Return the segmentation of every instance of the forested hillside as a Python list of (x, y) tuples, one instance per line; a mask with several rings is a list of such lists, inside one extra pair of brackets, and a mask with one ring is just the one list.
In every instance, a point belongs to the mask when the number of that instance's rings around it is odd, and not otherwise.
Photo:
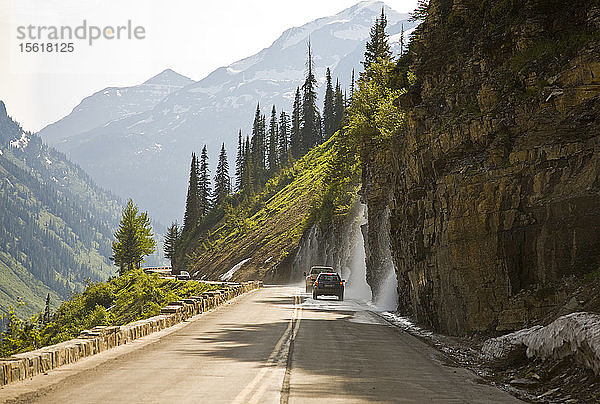
[(195, 277), (204, 279), (216, 277), (242, 279), (258, 278), (288, 282), (290, 263), (288, 257), (292, 258), (304, 233), (313, 225), (323, 225), (347, 214), (356, 198), (360, 170), (356, 154), (343, 131), (338, 131), (345, 121), (345, 108), (349, 101), (338, 81), (333, 79), (329, 68), (326, 69), (325, 97), (321, 114), (317, 99), (317, 84), (310, 43), (308, 43), (305, 81), (296, 91), (290, 114), (283, 111), (279, 114), (273, 105), (269, 121), (257, 105), (254, 117), (252, 135), (243, 139), (240, 131), (238, 142), (233, 193), (229, 177), (225, 146), (223, 143), (216, 173), (214, 191), (212, 190), (206, 145), (198, 159), (192, 154), (184, 223), (181, 229), (173, 222), (166, 238), (166, 250), (176, 271), (186, 269)]
[(68, 161), (64, 155), (43, 144), (38, 136), (26, 132), (7, 115), (4, 103), (0, 102), (0, 313), (6, 313), (11, 306), (22, 316), (41, 312), (49, 292), (51, 305), (55, 306), (74, 291), (81, 290), (87, 280), (100, 281), (115, 273), (110, 260), (112, 235), (118, 221), (121, 206), (114, 196), (99, 188), (79, 167)]
[(345, 139), (339, 132), (328, 141), (312, 150), (302, 158), (280, 172), (257, 193), (242, 199), (240, 203), (214, 208), (195, 229), (183, 234), (179, 254), (180, 266), (188, 268), (195, 277), (206, 279), (262, 279), (288, 282), (293, 258), (303, 235), (312, 225), (323, 226), (341, 219), (349, 212), (356, 197), (360, 175), (357, 161), (343, 151), (346, 147)]

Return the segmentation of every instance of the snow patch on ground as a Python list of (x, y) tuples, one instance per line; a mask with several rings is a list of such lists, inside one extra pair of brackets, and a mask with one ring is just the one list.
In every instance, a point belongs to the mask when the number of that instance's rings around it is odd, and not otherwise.
[(20, 148), (25, 149), (28, 145), (30, 139), (28, 138), (26, 133), (22, 132), (20, 137), (21, 138), (10, 141), (10, 147), (15, 148)]
[(482, 347), (482, 353), (485, 360), (491, 364), (500, 366), (509, 365), (524, 358), (526, 351), (526, 347), (524, 343), (524, 338), (531, 333), (540, 329), (542, 326), (534, 326), (534, 327), (523, 329), (513, 333), (504, 335), (499, 337), (486, 340)]
[(528, 357), (536, 356), (545, 359), (560, 359), (572, 355), (578, 363), (593, 370), (596, 374), (600, 374), (600, 315), (580, 312), (570, 314), (559, 318), (549, 325), (529, 334), (526, 338), (527, 352)]
[(422, 328), (416, 325), (409, 319), (392, 312), (386, 311), (378, 313), (379, 315), (392, 324), (412, 334), (424, 337), (429, 337), (433, 335), (433, 332)]
[(202, 87), (197, 87), (189, 89), (188, 92), (193, 93), (198, 93), (210, 95), (215, 95), (219, 93), (222, 89), (222, 85), (216, 85), (212, 86)]
[(173, 113), (180, 114), (182, 114), (187, 112), (192, 108), (189, 106), (187, 107), (180, 105), (177, 104), (173, 106)]
[(489, 339), (483, 344), (482, 351), (485, 357), (490, 360), (499, 359), (511, 354), (520, 347), (526, 347), (526, 357), (536, 357), (543, 360), (552, 359), (557, 360), (571, 356), (576, 362), (585, 367), (593, 370), (596, 374), (600, 374), (600, 315), (582, 312), (578, 312), (560, 317), (550, 324), (544, 327), (538, 326), (522, 330), (496, 338)]
[(223, 274), (220, 278), (220, 280), (225, 281), (230, 280), (233, 276), (241, 267), (243, 265), (251, 259), (249, 258), (248, 258), (241, 261), (230, 269), (230, 270)]

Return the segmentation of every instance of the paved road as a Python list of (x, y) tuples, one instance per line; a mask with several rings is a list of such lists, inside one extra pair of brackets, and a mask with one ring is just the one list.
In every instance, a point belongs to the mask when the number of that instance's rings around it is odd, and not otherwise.
[(294, 287), (268, 287), (237, 298), (222, 307), (164, 331), (58, 369), (50, 373), (0, 390), (0, 401), (54, 403), (245, 403), (386, 403), (390, 402), (497, 403), (519, 402), (514, 397), (493, 387), (477, 383), (475, 375), (468, 370), (444, 366), (438, 359), (439, 353), (419, 340), (388, 325), (355, 301), (313, 300)]

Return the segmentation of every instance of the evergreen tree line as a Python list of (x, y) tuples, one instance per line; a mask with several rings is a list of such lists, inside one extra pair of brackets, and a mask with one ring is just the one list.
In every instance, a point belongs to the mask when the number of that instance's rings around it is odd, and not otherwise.
[[(317, 81), (314, 74), (314, 66), (310, 42), (308, 46), (307, 71), (303, 85), (296, 88), (291, 115), (285, 111), (278, 112), (272, 105), (268, 121), (258, 103), (254, 116), (251, 135), (244, 137), (239, 130), (235, 164), (234, 181), (230, 178), (226, 149), (223, 143), (219, 156), (213, 189), (210, 178), (207, 148), (203, 147), (200, 157), (192, 152), (183, 226), (174, 221), (167, 229), (165, 240), (165, 257), (170, 259), (173, 267), (177, 266), (175, 261), (198, 225), (207, 221), (214, 223), (223, 215), (227, 205), (234, 205), (260, 191), (269, 179), (273, 177), (282, 169), (303, 156), (314, 147), (329, 139), (340, 127), (343, 121), (348, 99), (338, 80), (333, 84), (330, 69), (326, 70), (326, 87), (322, 115), (317, 105)], [(354, 90), (352, 83), (350, 98)]]
[(257, 105), (251, 135), (243, 139), (241, 131), (238, 135), (238, 144), (235, 174), (235, 190), (242, 195), (251, 195), (257, 191), (282, 168), (302, 157), (311, 149), (327, 140), (340, 128), (348, 98), (342, 91), (339, 81), (333, 86), (330, 68), (326, 73), (326, 88), (322, 116), (317, 105), (317, 83), (314, 72), (310, 43), (308, 49), (307, 73), (304, 84), (296, 89), (291, 115), (284, 111), (277, 113), (275, 106), (272, 105), (268, 128), (266, 122), (266, 116), (261, 113), (260, 105)]

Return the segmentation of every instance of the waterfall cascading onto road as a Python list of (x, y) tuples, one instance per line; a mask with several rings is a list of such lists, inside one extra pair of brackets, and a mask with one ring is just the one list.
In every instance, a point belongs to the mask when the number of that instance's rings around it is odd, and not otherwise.
[(396, 311), (398, 307), (398, 283), (394, 265), (390, 262), (391, 263), (390, 268), (386, 268), (386, 278), (382, 280), (381, 295), (375, 298), (375, 305), (378, 310), (387, 311)]
[[(345, 294), (347, 298), (369, 303), (378, 311), (395, 311), (398, 306), (398, 285), (395, 266), (391, 254), (387, 226), (382, 224), (387, 222), (389, 211), (373, 223), (369, 220), (367, 206), (357, 201), (352, 211), (343, 222), (332, 225), (324, 229), (314, 226), (307, 230), (301, 240), (297, 251), (293, 259), (290, 274), (290, 281), (299, 285), (304, 285), (303, 272), (308, 272), (312, 266), (319, 265), (331, 266), (340, 273), (346, 281)], [(378, 233), (378, 248), (380, 259), (376, 261), (378, 278), (378, 295), (373, 297), (373, 292), (366, 279), (367, 267), (366, 253), (367, 249), (363, 229), (372, 224)]]
[(312, 226), (307, 232), (305, 232), (300, 241), (299, 246), (292, 263), (292, 268), (290, 276), (290, 281), (294, 283), (304, 284), (304, 276), (303, 274), (309, 271), (311, 266), (316, 265), (322, 265), (322, 258), (318, 256), (320, 254), (318, 229), (316, 226)]
[(377, 310), (384, 311), (396, 311), (398, 307), (398, 283), (396, 273), (396, 268), (391, 253), (390, 240), (388, 227), (389, 217), (389, 208), (386, 208), (382, 215), (375, 218), (370, 217), (367, 207), (365, 206), (363, 215), (367, 218), (365, 227), (361, 234), (366, 234), (369, 225), (374, 227), (370, 231), (375, 230), (377, 236), (370, 241), (375, 243), (370, 246), (365, 245), (364, 250), (370, 248), (371, 254), (376, 254), (377, 259), (370, 259), (371, 264), (377, 268), (370, 268), (373, 273), (377, 274), (376, 282), (377, 282), (376, 288), (377, 294), (373, 296), (373, 303)]
[(353, 237), (350, 241), (352, 246), (347, 268), (345, 268), (345, 274), (342, 270), (342, 275), (347, 278), (346, 287), (346, 296), (352, 298), (363, 301), (367, 301), (371, 300), (372, 296), (371, 290), (366, 281), (366, 257), (364, 241), (362, 232), (360, 228), (366, 223), (366, 219), (365, 215), (366, 205), (360, 204), (356, 215), (351, 224), (354, 228), (352, 232)]
[(372, 295), (371, 290), (366, 281), (365, 247), (361, 226), (366, 223), (365, 212), (366, 206), (357, 201), (351, 212), (343, 222), (334, 224), (325, 229), (314, 226), (307, 230), (300, 241), (298, 249), (293, 259), (290, 274), (290, 282), (304, 284), (303, 272), (308, 272), (312, 266), (319, 265), (331, 266), (342, 275), (342, 278), (346, 280), (345, 297), (366, 302), (371, 301)]

